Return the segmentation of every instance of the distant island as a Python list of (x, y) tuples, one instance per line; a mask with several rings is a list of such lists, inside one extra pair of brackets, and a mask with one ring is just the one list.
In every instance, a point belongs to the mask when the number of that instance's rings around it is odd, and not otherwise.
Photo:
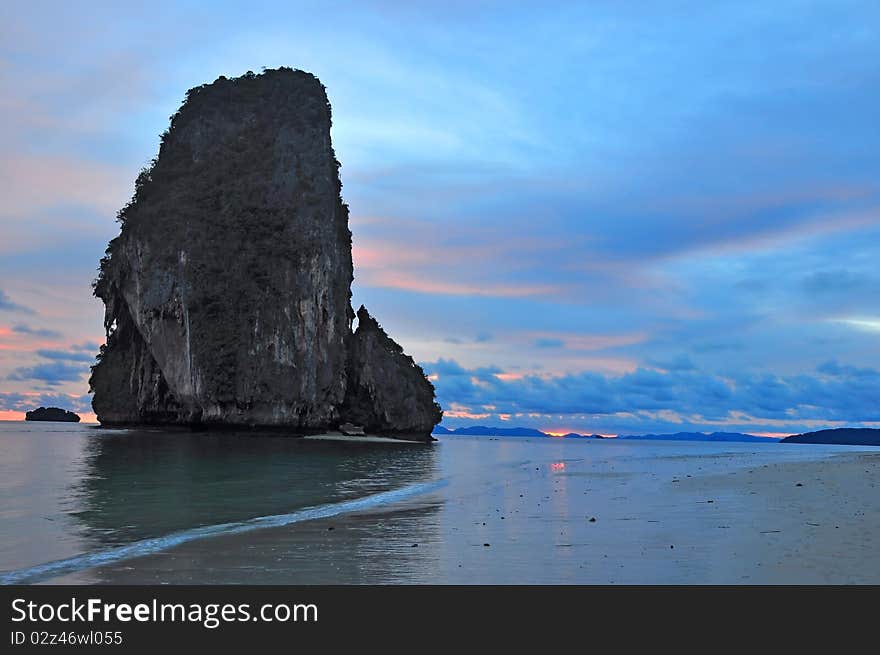
[(442, 426), (436, 426), (432, 432), (433, 435), (490, 436), (523, 437), (583, 438), (601, 439), (606, 437), (597, 434), (589, 435), (581, 434), (572, 432), (562, 435), (549, 434), (536, 429), (519, 427), (507, 428), (501, 428), (482, 426), (475, 426), (463, 427), (451, 430)]
[(681, 441), (700, 441), (723, 442), (762, 442), (779, 441), (778, 438), (761, 436), (742, 433), (720, 432), (715, 432), (707, 434), (700, 432), (677, 432), (679, 433), (661, 434), (629, 435), (622, 435), (617, 438), (627, 440)]
[[(584, 434), (573, 432), (562, 434), (551, 434), (532, 428), (517, 427), (505, 428), (481, 426), (475, 426), (463, 427), (452, 430), (438, 425), (433, 431), (433, 435), (448, 436), (493, 436), (516, 437), (536, 437), (588, 439), (603, 439), (610, 438), (595, 434)], [(680, 432), (669, 434), (622, 435), (616, 438), (624, 440), (690, 441), (739, 442), (776, 442), (780, 439), (740, 433), (715, 432), (710, 434), (698, 432)]]
[[(605, 437), (600, 434), (581, 434), (577, 432), (570, 432), (566, 434), (552, 434), (531, 428), (496, 428), (477, 425), (452, 430), (439, 425), (434, 429), (433, 434), (444, 436), (499, 437), (550, 437), (556, 439), (608, 439), (614, 437)], [(677, 432), (673, 434), (630, 434), (617, 437), (617, 439), (628, 439), (650, 441), (749, 441), (766, 443), (770, 441), (780, 441), (774, 437), (762, 437), (752, 434), (744, 434), (740, 432), (715, 432), (708, 434), (701, 432)]]
[(40, 407), (34, 410), (26, 412), (25, 417), (25, 421), (41, 421), (64, 422), (79, 422), (80, 418), (76, 413), (55, 407)]
[(795, 435), (782, 439), (782, 443), (802, 443), (848, 445), (865, 445), (880, 446), (880, 429), (860, 428), (840, 428), (838, 429), (829, 429)]
[[(622, 440), (671, 441), (710, 442), (797, 443), (844, 445), (863, 445), (880, 446), (880, 429), (860, 428), (841, 428), (823, 430), (789, 436), (784, 438), (763, 436), (734, 432), (715, 432), (711, 433), (693, 432), (682, 432), (661, 434), (621, 435), (615, 439)], [(611, 439), (597, 434), (588, 435), (573, 432), (565, 434), (551, 434), (533, 428), (515, 427), (505, 428), (481, 426), (469, 426), (451, 429), (439, 425), (432, 431), (435, 436), (477, 436), (522, 437), (571, 438), (590, 439)]]

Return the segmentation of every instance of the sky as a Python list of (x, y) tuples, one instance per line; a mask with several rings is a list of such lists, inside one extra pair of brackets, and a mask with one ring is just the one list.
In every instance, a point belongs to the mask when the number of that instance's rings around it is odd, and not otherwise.
[(0, 11), (0, 418), (15, 418), (38, 404), (62, 405), (89, 416), (88, 369), (102, 337), (103, 308), (89, 289), (107, 242), (118, 232), (114, 214), (130, 198), (136, 173), (157, 153), (159, 136), (191, 87), (265, 67), (290, 66), (315, 73), (326, 86), (333, 109), (332, 137), (351, 214), (355, 265), (354, 304), (364, 303), (434, 380), (448, 427), (477, 424), (610, 434), (700, 430), (784, 434), (838, 426), (880, 426), (880, 43), (880, 3), (870, 1), (604, 2), (223, 2), (79, 3), (5, 0)]

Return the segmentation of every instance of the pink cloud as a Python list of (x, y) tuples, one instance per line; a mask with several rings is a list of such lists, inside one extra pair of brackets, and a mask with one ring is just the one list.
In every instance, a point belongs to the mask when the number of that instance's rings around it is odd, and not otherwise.
[[(448, 238), (450, 228), (409, 222), (404, 228), (412, 239), (401, 240), (399, 235), (385, 239), (373, 237), (355, 238), (353, 253), (356, 280), (368, 286), (392, 288), (431, 294), (510, 298), (559, 295), (564, 292), (564, 286), (556, 284), (518, 284), (498, 279), (510, 270), (511, 262), (529, 262), (537, 251), (552, 250), (560, 244), (522, 237), (512, 238), (497, 234), (497, 230), (459, 227), (455, 229), (456, 241), (453, 245), (443, 240)], [(396, 219), (367, 218), (365, 224), (392, 226), (397, 224)]]
[(490, 418), (491, 414), (489, 413), (482, 413), (474, 412), (468, 407), (452, 402), (448, 409), (444, 409), (444, 418), (462, 418), (474, 420)]
[(534, 332), (523, 335), (528, 341), (549, 340), (557, 340), (562, 342), (562, 347), (568, 350), (592, 351), (641, 343), (648, 339), (648, 335), (644, 333), (616, 334), (584, 334), (547, 331), (543, 332)]
[(369, 286), (378, 286), (430, 294), (494, 297), (504, 297), (511, 298), (554, 295), (560, 292), (560, 288), (548, 285), (523, 285), (496, 283), (464, 283), (435, 280), (421, 278), (401, 272), (389, 271), (368, 272), (360, 277)]
[(25, 333), (15, 331), (10, 327), (4, 326), (0, 326), (0, 351), (23, 352), (31, 352), (39, 349), (54, 348), (62, 346), (63, 339), (48, 339)]
[(736, 253), (771, 249), (792, 241), (811, 239), (826, 235), (880, 225), (880, 207), (875, 207), (865, 210), (842, 211), (826, 213), (810, 220), (761, 233), (755, 233), (736, 238), (725, 238), (725, 240), (709, 244), (701, 244), (691, 249), (674, 254), (674, 258), (697, 254), (714, 255), (720, 253)]
[(20, 153), (8, 153), (0, 162), (0, 194), (3, 198), (3, 204), (0, 208), (0, 218), (18, 218), (22, 215), (32, 216), (42, 210), (75, 204), (92, 207), (111, 216), (122, 206), (132, 191), (133, 172), (124, 168), (61, 155), (43, 156)]

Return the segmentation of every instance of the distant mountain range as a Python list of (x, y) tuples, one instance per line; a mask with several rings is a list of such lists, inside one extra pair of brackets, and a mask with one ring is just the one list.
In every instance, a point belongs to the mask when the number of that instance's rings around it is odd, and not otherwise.
[[(503, 428), (480, 426), (463, 427), (451, 430), (438, 425), (433, 431), (433, 435), (450, 436), (493, 436), (516, 437), (540, 437), (594, 439), (605, 439), (602, 435), (593, 434), (589, 435), (572, 432), (562, 435), (549, 434), (536, 429), (519, 427)], [(708, 434), (696, 432), (680, 432), (671, 434), (626, 435), (617, 438), (627, 440), (649, 440), (702, 441), (733, 442), (766, 442), (779, 440), (747, 434), (719, 432)]]
[(720, 432), (715, 432), (708, 434), (697, 432), (677, 432), (679, 433), (663, 434), (629, 435), (618, 436), (619, 439), (630, 440), (686, 441), (738, 442), (760, 442), (779, 441), (779, 439), (742, 433)]
[(570, 433), (563, 435), (552, 435), (536, 429), (519, 427), (507, 428), (501, 428), (481, 426), (472, 426), (459, 428), (451, 430), (441, 426), (436, 426), (433, 431), (433, 435), (490, 436), (523, 437), (586, 438), (594, 438), (598, 439), (605, 438), (600, 435), (585, 435), (577, 433)]
[[(697, 432), (682, 432), (666, 434), (622, 435), (616, 438), (623, 440), (738, 442), (764, 442), (829, 444), (852, 445), (871, 445), (880, 446), (880, 429), (856, 428), (839, 428), (819, 431), (790, 436), (782, 439), (735, 432), (715, 432), (708, 434)], [(503, 428), (480, 426), (463, 427), (451, 430), (438, 425), (433, 431), (434, 435), (451, 436), (549, 437), (558, 438), (603, 439), (601, 435), (586, 435), (572, 432), (564, 435), (552, 435), (536, 429), (519, 427)]]
[(865, 445), (880, 446), (880, 429), (860, 428), (841, 428), (823, 430), (790, 436), (781, 440), (785, 443), (839, 444), (844, 445)]

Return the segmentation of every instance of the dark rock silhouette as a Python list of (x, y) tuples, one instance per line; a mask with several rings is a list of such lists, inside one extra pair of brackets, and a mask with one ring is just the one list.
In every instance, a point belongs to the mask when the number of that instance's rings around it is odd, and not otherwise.
[(442, 416), (442, 410), (434, 400), (434, 390), (421, 368), (385, 332), (362, 305), (357, 313), (358, 327), (349, 340), (347, 368), (348, 372), (347, 391), (341, 414), (354, 423), (363, 426), (367, 432), (386, 432), (394, 425), (394, 431), (404, 434), (417, 435), (430, 431)]
[(442, 417), (432, 386), (422, 372), (365, 312), (357, 333), (352, 333), (351, 283), (353, 279), (348, 209), (342, 200), (337, 161), (330, 140), (331, 112), (323, 85), (310, 73), (281, 68), (192, 88), (162, 139), (158, 157), (137, 177), (133, 200), (118, 213), (122, 233), (110, 242), (95, 284), (95, 295), (104, 301), (107, 339), (92, 373), (93, 406), (101, 423), (277, 426), (304, 433), (326, 431), (348, 422), (385, 434), (430, 439), (430, 430)]
[(773, 437), (764, 437), (741, 433), (715, 432), (708, 434), (697, 432), (677, 432), (679, 433), (663, 434), (627, 435), (620, 435), (618, 439), (632, 440), (671, 441), (694, 441), (725, 442), (739, 442), (772, 443), (779, 440)]
[(802, 443), (825, 444), (854, 445), (867, 445), (880, 446), (880, 429), (862, 428), (840, 428), (836, 429), (830, 429), (794, 435), (782, 439), (782, 443)]
[(537, 437), (549, 437), (550, 435), (536, 429), (532, 428), (515, 427), (511, 428), (502, 428), (482, 426), (470, 426), (453, 429), (449, 429), (442, 426), (438, 426), (433, 430), (433, 434), (444, 435), (486, 436)]
[[(438, 425), (433, 429), (433, 434), (443, 436), (448, 435), (526, 437), (544, 437), (578, 439), (605, 439), (606, 437), (596, 434), (584, 434), (572, 432), (562, 435), (552, 435), (533, 428), (515, 427), (506, 428), (479, 426), (462, 427), (452, 430)], [(616, 438), (623, 440), (684, 441), (746, 442), (771, 443), (779, 439), (739, 433), (716, 432), (709, 434), (694, 432), (680, 432), (671, 434), (622, 435)]]
[(472, 426), (462, 427), (452, 430), (442, 426), (438, 426), (433, 429), (433, 434), (441, 435), (488, 436), (511, 437), (538, 437), (561, 438), (588, 439), (604, 439), (601, 435), (594, 434), (590, 435), (571, 432), (560, 436), (552, 435), (533, 428), (516, 427), (506, 428), (479, 426)]
[(76, 413), (55, 407), (40, 407), (36, 409), (26, 412), (25, 417), (25, 421), (40, 421), (63, 422), (79, 422), (81, 419)]

